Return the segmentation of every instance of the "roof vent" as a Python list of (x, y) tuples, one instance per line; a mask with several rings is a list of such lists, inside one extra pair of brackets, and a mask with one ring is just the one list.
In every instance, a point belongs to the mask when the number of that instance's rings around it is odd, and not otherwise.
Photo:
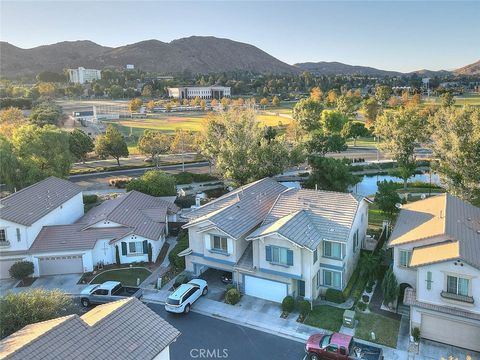
[(471, 217), (467, 217), (467, 221), (471, 221), (473, 219)]
[(330, 228), (329, 230), (330, 232), (334, 232), (336, 230), (334, 228)]
[(231, 215), (230, 217), (229, 215), (228, 220), (234, 220), (234, 219)]

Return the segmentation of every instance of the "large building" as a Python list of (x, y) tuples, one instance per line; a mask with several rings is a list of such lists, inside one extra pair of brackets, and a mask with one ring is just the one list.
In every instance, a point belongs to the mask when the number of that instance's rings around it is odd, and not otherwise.
[(230, 87), (220, 86), (185, 86), (181, 87), (169, 87), (168, 89), (169, 97), (177, 99), (192, 99), (198, 97), (201, 99), (220, 99), (224, 97), (231, 97), (231, 92)]
[(77, 68), (79, 69), (68, 69), (69, 78), (70, 82), (75, 83), (83, 84), (87, 82), (92, 82), (93, 80), (97, 80), (101, 79), (101, 72), (100, 70), (92, 69), (86, 69), (82, 67)]

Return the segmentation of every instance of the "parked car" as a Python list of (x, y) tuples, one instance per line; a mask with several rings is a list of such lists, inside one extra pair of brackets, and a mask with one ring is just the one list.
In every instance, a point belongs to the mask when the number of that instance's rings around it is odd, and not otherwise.
[(143, 292), (140, 288), (136, 287), (128, 287), (122, 286), (121, 282), (113, 281), (108, 281), (101, 284), (93, 284), (86, 287), (81, 293), (80, 301), (83, 306), (86, 307), (90, 306), (92, 304), (101, 304), (110, 302), (122, 299), (126, 297), (133, 297), (140, 298)]
[(201, 279), (193, 279), (185, 284), (180, 285), (176, 290), (169, 295), (166, 301), (165, 307), (166, 311), (177, 313), (187, 313), (190, 311), (191, 307), (196, 300), (202, 296), (206, 295), (208, 293), (208, 289), (207, 282)]
[(352, 336), (339, 333), (335, 333), (331, 334), (314, 334), (307, 339), (306, 349), (307, 355), (304, 357), (309, 360), (383, 360), (383, 352), (381, 348), (371, 346), (358, 343)]
[(232, 284), (232, 273), (230, 272), (224, 272), (221, 277), (221, 279), (222, 283), (227, 284)]

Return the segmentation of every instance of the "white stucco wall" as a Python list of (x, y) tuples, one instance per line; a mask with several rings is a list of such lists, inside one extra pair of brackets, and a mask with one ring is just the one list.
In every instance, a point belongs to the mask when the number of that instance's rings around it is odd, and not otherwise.
[(164, 349), (151, 360), (170, 360), (170, 357), (169, 346), (168, 346)]
[[(118, 245), (119, 248), (120, 260), (122, 264), (126, 264), (131, 263), (145, 261), (143, 262), (148, 262), (148, 254), (129, 254), (128, 251), (129, 248), (128, 243), (131, 242), (142, 242), (145, 240), (152, 244), (152, 260), (155, 261), (158, 256), (163, 245), (165, 241), (164, 235), (160, 240), (153, 240), (137, 235), (133, 234), (123, 238), (111, 245), (112, 247), (113, 259), (115, 259), (115, 245)], [(122, 251), (121, 242), (127, 242), (127, 255), (122, 255)]]

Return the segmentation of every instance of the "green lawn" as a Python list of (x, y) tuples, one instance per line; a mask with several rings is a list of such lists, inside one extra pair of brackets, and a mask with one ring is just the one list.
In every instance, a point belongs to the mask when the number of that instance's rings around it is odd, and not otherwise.
[[(356, 146), (359, 146), (376, 148), (377, 144), (374, 140), (374, 138), (372, 137), (362, 137), (356, 140)], [(354, 146), (354, 142), (351, 138), (347, 141), (347, 145), (350, 146)]]
[(388, 216), (383, 211), (379, 209), (377, 204), (375, 203), (371, 203), (373, 204), (369, 204), (368, 217), (368, 226), (371, 228), (379, 228), (381, 229), (383, 224), (383, 220), (388, 219)]
[(305, 324), (333, 331), (337, 333), (342, 325), (344, 309), (341, 309), (334, 307), (326, 305), (320, 305), (314, 307), (305, 320)]
[[(480, 94), (470, 93), (472, 94), (467, 94), (460, 96), (454, 96), (456, 106), (462, 106), (466, 105), (475, 106), (480, 106)], [(428, 99), (424, 98), (425, 102), (425, 104), (432, 104), (440, 105), (441, 103), (441, 98), (439, 97), (431, 97)]]
[[(399, 320), (392, 319), (373, 313), (366, 314), (357, 312), (356, 317), (358, 321), (358, 325), (355, 331), (355, 336), (358, 338), (378, 343), (391, 347), (396, 348), (400, 322)], [(370, 335), (372, 331), (375, 333), (376, 339), (375, 341), (372, 340)]]
[(140, 278), (140, 282), (146, 279), (151, 273), (150, 271), (144, 268), (126, 268), (124, 269), (119, 269), (107, 271), (100, 274), (93, 279), (91, 283), (95, 284), (102, 283), (108, 281), (118, 281), (127, 286), (137, 286), (137, 278)]

